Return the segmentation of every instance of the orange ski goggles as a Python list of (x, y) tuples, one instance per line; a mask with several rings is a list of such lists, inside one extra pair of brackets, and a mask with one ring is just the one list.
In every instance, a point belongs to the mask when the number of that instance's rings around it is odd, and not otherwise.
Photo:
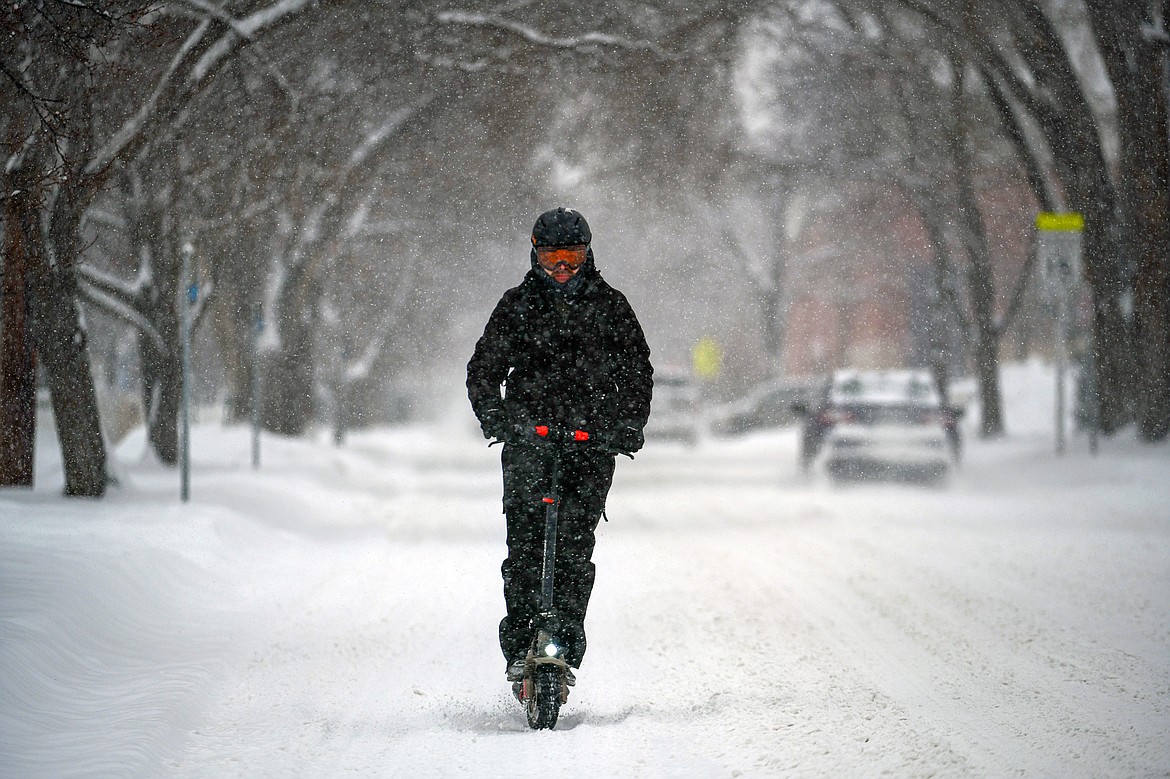
[(573, 271), (578, 271), (587, 259), (587, 245), (582, 245), (562, 247), (535, 247), (538, 264), (545, 270), (550, 272), (562, 265)]

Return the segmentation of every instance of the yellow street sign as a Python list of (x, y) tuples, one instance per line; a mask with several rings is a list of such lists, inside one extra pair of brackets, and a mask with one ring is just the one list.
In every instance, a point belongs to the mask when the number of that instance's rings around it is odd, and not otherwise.
[(714, 339), (708, 337), (700, 340), (695, 346), (692, 353), (694, 371), (697, 376), (704, 379), (709, 379), (717, 377), (721, 371), (722, 353), (720, 347)]
[(1042, 231), (1063, 232), (1082, 232), (1084, 228), (1084, 221), (1081, 213), (1071, 212), (1062, 213), (1050, 212), (1039, 212), (1036, 217), (1036, 228)]

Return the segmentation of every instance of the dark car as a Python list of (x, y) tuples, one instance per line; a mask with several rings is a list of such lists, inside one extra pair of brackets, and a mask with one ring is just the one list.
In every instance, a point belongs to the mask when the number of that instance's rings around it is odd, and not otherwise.
[(962, 411), (946, 404), (930, 373), (924, 370), (898, 370), (876, 371), (842, 370), (834, 373), (809, 404), (799, 402), (794, 409), (804, 415), (800, 457), (802, 469), (807, 473), (818, 459), (822, 460), (827, 473), (834, 480), (867, 476), (907, 476), (929, 481), (941, 481), (959, 457), (960, 443), (958, 424)]
[(794, 405), (807, 396), (809, 391), (810, 381), (799, 379), (774, 379), (754, 387), (745, 397), (716, 409), (712, 414), (710, 425), (713, 433), (726, 436), (741, 435), (750, 431), (791, 425), (799, 421), (799, 415), (794, 412)]
[(661, 369), (655, 372), (650, 417), (645, 429), (646, 439), (671, 439), (693, 446), (698, 441), (701, 416), (698, 388), (688, 373), (679, 370)]

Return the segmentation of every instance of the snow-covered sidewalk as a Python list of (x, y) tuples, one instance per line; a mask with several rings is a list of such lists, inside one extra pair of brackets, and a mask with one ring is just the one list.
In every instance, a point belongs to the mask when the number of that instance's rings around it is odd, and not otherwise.
[(1066, 458), (1056, 458), (1042, 425), (1015, 423), (1018, 434), (996, 443), (970, 442), (965, 466), (944, 490), (871, 483), (836, 489), (796, 477), (794, 430), (685, 447), (654, 443), (633, 462), (621, 461), (597, 549), (598, 580), (588, 623), (591, 648), (555, 732), (531, 732), (508, 692), (494, 636), (502, 605), (498, 568), (503, 552), (497, 449), (488, 450), (465, 426), (361, 432), (346, 447), (265, 437), (263, 468), (250, 469), (247, 430), (197, 427), (191, 504), (177, 503), (177, 475), (141, 459), (141, 437), (122, 442), (123, 483), (101, 502), (65, 500), (54, 492), (51, 463), (37, 491), (0, 491), (0, 766), (4, 777), (137, 776), (557, 776), (1165, 776), (1170, 764), (1170, 447), (1141, 445), (1127, 433), (1106, 441), (1095, 459), (1076, 438)]

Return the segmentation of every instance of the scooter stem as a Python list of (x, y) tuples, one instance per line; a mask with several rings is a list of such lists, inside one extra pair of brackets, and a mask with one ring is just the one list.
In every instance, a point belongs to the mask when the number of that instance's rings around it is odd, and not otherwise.
[(560, 497), (559, 492), (559, 484), (561, 473), (561, 452), (557, 450), (549, 491), (542, 501), (546, 504), (545, 538), (542, 571), (541, 611), (548, 612), (553, 609), (556, 543)]

